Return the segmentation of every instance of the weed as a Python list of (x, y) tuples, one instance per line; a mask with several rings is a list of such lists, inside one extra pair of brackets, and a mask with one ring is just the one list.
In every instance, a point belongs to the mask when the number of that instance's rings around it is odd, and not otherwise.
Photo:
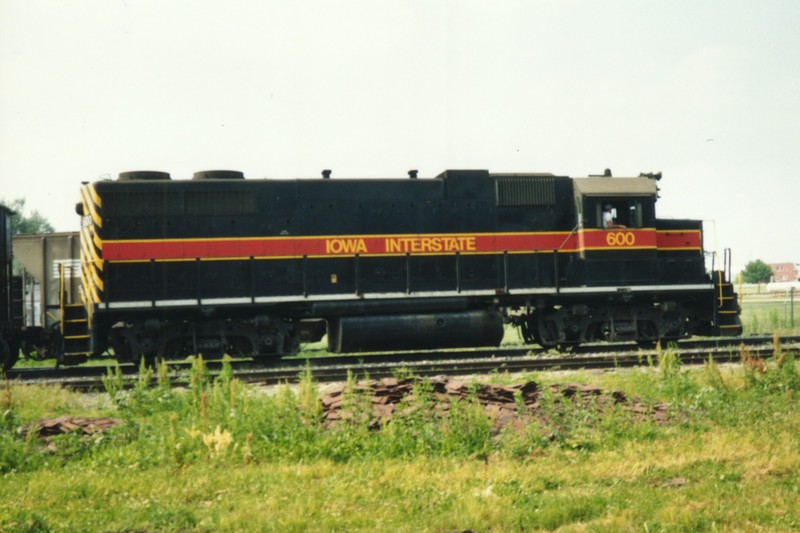
[(319, 420), (322, 412), (322, 406), (319, 400), (319, 388), (313, 377), (310, 366), (307, 366), (303, 373), (299, 376), (298, 395), (298, 399), (302, 418), (305, 423), (314, 423)]
[(658, 360), (659, 380), (657, 384), (657, 389), (668, 403), (684, 406), (692, 403), (700, 387), (698, 383), (691, 378), (690, 374), (683, 366), (677, 354), (677, 348), (671, 344), (666, 350), (658, 349)]
[(547, 435), (547, 439), (562, 448), (576, 449), (585, 448), (591, 445), (589, 436), (592, 426), (597, 421), (594, 409), (581, 407), (573, 399), (554, 392), (545, 387), (540, 394), (540, 415), (543, 420), (543, 429)]
[(740, 346), (740, 360), (748, 378), (748, 381), (754, 382), (756, 381), (755, 374), (763, 374), (766, 369), (764, 361), (757, 357), (752, 356), (748, 347), (743, 342)]
[(216, 459), (224, 455), (230, 447), (233, 441), (230, 431), (226, 430), (221, 430), (221, 426), (217, 425), (215, 431), (201, 434), (202, 440), (208, 451), (209, 457), (213, 459)]
[(746, 330), (751, 334), (758, 334), (762, 333), (762, 329), (760, 323), (758, 314), (754, 314), (747, 325)]
[(668, 346), (668, 348), (664, 350), (661, 349), (660, 343), (657, 348), (657, 358), (659, 371), (663, 379), (668, 380), (672, 379), (679, 375), (681, 371), (681, 363), (674, 346)]
[(47, 519), (42, 513), (34, 511), (22, 510), (15, 512), (5, 520), (0, 521), (0, 527), (4, 531), (15, 531), (31, 533), (44, 533), (52, 531)]
[(718, 391), (727, 391), (730, 389), (720, 371), (719, 367), (716, 363), (712, 355), (709, 355), (708, 359), (704, 364), (704, 370), (703, 375), (708, 386), (709, 386)]
[(398, 367), (392, 369), (392, 376), (399, 381), (403, 381), (414, 377), (412, 370), (407, 367)]
[(106, 375), (101, 378), (105, 389), (112, 401), (117, 404), (121, 401), (122, 394), (125, 386), (124, 376), (119, 365), (112, 366), (114, 367), (109, 366)]
[(12, 429), (16, 423), (15, 403), (10, 382), (6, 379), (4, 379), (2, 392), (0, 392), (0, 431)]

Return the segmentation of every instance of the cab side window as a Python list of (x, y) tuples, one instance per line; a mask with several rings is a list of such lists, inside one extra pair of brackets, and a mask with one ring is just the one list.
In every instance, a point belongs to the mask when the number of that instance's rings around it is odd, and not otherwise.
[(596, 206), (596, 227), (601, 228), (606, 228), (606, 224), (604, 220), (609, 216), (604, 213), (610, 208), (611, 218), (615, 224), (619, 224), (629, 228), (639, 228), (643, 227), (643, 217), (642, 202), (638, 200), (600, 199)]

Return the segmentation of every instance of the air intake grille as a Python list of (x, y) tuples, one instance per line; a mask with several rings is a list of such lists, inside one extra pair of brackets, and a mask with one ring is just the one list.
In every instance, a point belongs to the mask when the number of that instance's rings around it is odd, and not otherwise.
[(252, 214), (257, 212), (256, 197), (251, 191), (192, 191), (186, 193), (185, 198), (186, 214), (193, 215), (237, 215)]
[(542, 206), (555, 204), (555, 179), (551, 177), (505, 177), (496, 179), (496, 190), (497, 206)]
[(127, 191), (123, 192), (106, 193), (103, 198), (103, 211), (106, 216), (134, 216), (138, 217), (168, 215), (176, 216), (183, 215), (197, 216), (232, 215), (247, 215), (256, 213), (258, 208), (255, 194), (251, 191), (188, 191), (183, 194), (177, 193), (165, 194), (161, 191)]

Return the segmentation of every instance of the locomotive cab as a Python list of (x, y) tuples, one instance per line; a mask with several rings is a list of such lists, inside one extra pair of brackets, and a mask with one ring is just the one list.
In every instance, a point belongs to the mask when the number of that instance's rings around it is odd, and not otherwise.
[(585, 229), (603, 229), (603, 211), (607, 205), (611, 205), (614, 221), (618, 224), (624, 225), (628, 228), (655, 228), (655, 204), (657, 196), (657, 189), (654, 181), (646, 178), (578, 178), (573, 180), (575, 184), (576, 205), (579, 215), (579, 222)]
[[(657, 275), (656, 225), (655, 206), (657, 191), (655, 181), (647, 178), (624, 178), (591, 177), (573, 179), (575, 200), (582, 245), (579, 251), (582, 273), (576, 265), (571, 268), (571, 279), (576, 284), (598, 287), (655, 283)], [(604, 228), (604, 212), (610, 205), (615, 227)]]

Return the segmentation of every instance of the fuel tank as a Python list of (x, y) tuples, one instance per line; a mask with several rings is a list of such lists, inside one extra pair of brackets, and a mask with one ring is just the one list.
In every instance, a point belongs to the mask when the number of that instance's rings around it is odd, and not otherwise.
[(396, 350), (449, 348), (480, 346), (498, 346), (503, 338), (503, 317), (495, 311), (485, 310), (469, 310), (469, 311), (420, 314), (407, 314), (339, 317), (328, 320), (328, 351), (333, 352), (354, 352)]

